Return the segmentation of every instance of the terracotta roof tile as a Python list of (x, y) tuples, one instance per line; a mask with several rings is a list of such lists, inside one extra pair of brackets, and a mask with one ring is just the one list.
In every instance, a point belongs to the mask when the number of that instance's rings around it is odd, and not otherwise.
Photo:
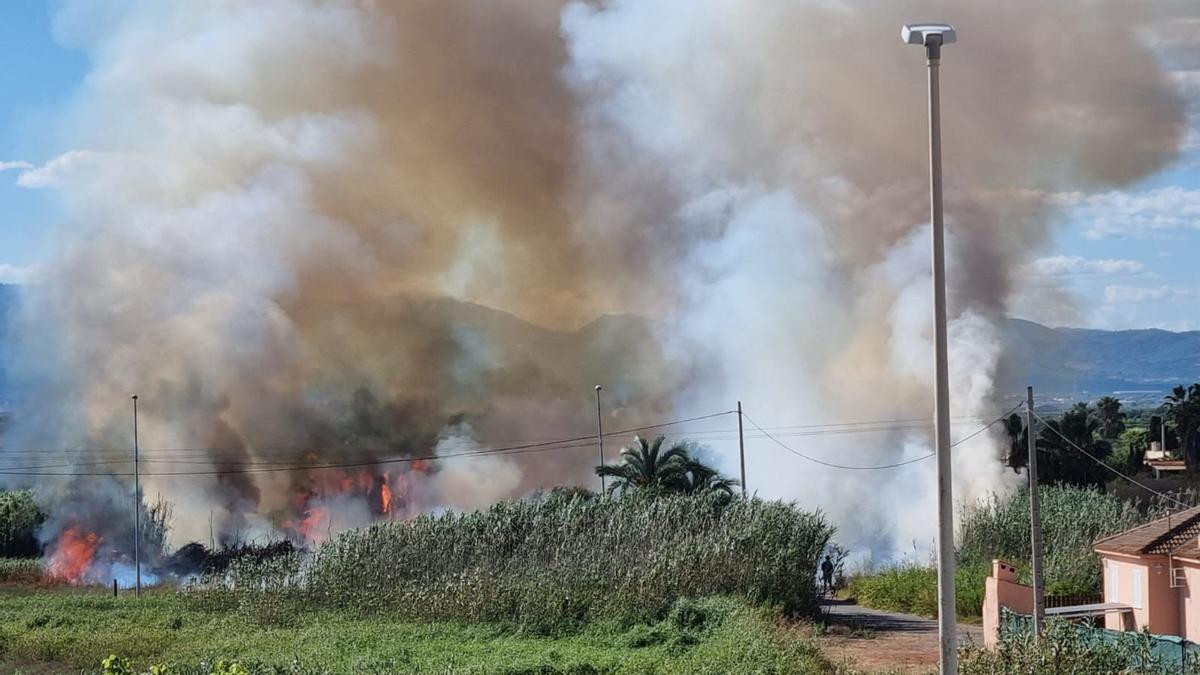
[(1132, 555), (1149, 554), (1153, 555), (1173, 553), (1193, 542), (1200, 534), (1200, 507), (1194, 507), (1177, 512), (1123, 532), (1098, 540), (1094, 544), (1095, 550)]

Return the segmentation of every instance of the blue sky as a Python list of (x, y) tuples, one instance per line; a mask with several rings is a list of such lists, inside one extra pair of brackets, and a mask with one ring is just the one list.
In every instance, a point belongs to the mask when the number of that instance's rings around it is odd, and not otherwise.
[[(53, 39), (49, 7), (46, 2), (6, 2), (0, 28), (0, 44), (4, 45), (4, 58), (0, 59), (0, 91), (5, 92), (4, 105), (0, 106), (0, 162), (23, 161), (39, 163), (55, 156), (65, 149), (55, 145), (55, 129), (60, 112), (67, 106), (87, 71), (88, 61), (81, 52), (60, 47)], [(0, 281), (17, 281), (46, 256), (61, 215), (55, 191), (22, 188), (15, 183), (19, 170), (11, 169), (0, 175), (0, 201), (3, 205), (0, 218)]]
[[(1180, 330), (1200, 330), (1200, 268), (1195, 257), (1200, 251), (1200, 118), (1200, 49), (1166, 45), (1164, 62), (1190, 101), (1193, 131), (1178, 163), (1137, 185), (1115, 193), (1056, 195), (1052, 198), (1067, 206), (1055, 231), (1053, 247), (1025, 270), (1026, 285), (1013, 301), (1012, 314), (1054, 325), (1089, 326), (1118, 329), (1152, 327)], [(55, 231), (64, 216), (56, 190), (22, 188), (17, 182), (24, 169), (42, 164), (71, 149), (56, 145), (56, 130), (89, 68), (86, 54), (55, 42), (49, 2), (8, 2), (0, 26), (0, 43), (6, 46), (5, 58), (0, 60), (0, 90), (7, 94), (0, 110), (0, 236), (0, 282), (20, 282), (29, 278), (50, 252)]]

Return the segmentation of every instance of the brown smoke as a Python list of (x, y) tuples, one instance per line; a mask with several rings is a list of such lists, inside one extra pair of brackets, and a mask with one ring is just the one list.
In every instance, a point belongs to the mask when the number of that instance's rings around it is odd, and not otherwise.
[[(143, 396), (147, 448), (210, 448), (215, 469), (264, 458), (268, 446), (368, 458), (426, 454), (461, 421), (480, 439), (553, 438), (592, 428), (592, 383), (605, 383), (616, 428), (685, 413), (728, 409), (737, 398), (756, 396), (764, 418), (802, 422), (925, 415), (929, 390), (922, 364), (928, 317), (921, 228), (927, 217), (923, 55), (898, 39), (899, 24), (928, 16), (957, 23), (963, 42), (946, 49), (943, 77), (948, 212), (953, 236), (958, 405), (964, 415), (993, 408), (994, 328), (1011, 290), (1013, 270), (1048, 238), (1049, 207), (1005, 194), (1119, 186), (1151, 173), (1174, 158), (1184, 127), (1183, 105), (1137, 30), (1157, 16), (1147, 6), (1113, 2), (734, 2), (730, 0), (568, 3), (546, 0), (476, 3), (270, 0), (256, 3), (145, 3), (89, 23), (87, 3), (66, 3), (61, 24), (96, 61), (66, 138), (89, 153), (59, 181), (76, 217), (30, 309), (28, 358), (55, 365), (31, 397), (52, 413), (27, 419), (18, 439), (101, 446), (126, 444), (129, 392)], [(286, 507), (294, 476), (233, 474), (151, 480), (176, 505), (184, 536), (193, 536), (216, 504), (238, 529)], [(520, 483), (463, 505), (587, 476), (589, 454), (512, 459), (522, 470)], [(753, 459), (767, 495), (805, 494), (809, 477)], [(926, 442), (909, 436), (884, 440), (853, 461), (869, 463)], [(625, 311), (664, 320), (659, 327), (594, 317)], [(971, 484), (995, 485), (995, 475), (980, 469)], [(451, 492), (481, 481), (443, 480)]]

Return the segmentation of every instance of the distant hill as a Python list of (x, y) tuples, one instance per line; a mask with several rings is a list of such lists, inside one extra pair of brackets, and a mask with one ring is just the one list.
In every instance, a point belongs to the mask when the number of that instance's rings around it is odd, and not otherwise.
[(1165, 392), (1178, 384), (1200, 382), (1200, 331), (1175, 332), (1153, 329), (1111, 331), (1090, 329), (1052, 328), (1021, 319), (1007, 319), (1002, 327), (1006, 352), (1001, 362), (997, 386), (1006, 398), (1023, 394), (1026, 385), (1032, 385), (1039, 397), (1048, 396), (1066, 399), (1091, 399), (1105, 395), (1114, 395), (1130, 404), (1157, 405)]
[[(1104, 395), (1115, 395), (1133, 407), (1159, 405), (1163, 395), (1176, 385), (1200, 381), (1200, 331), (1175, 332), (1153, 329), (1113, 331), (1069, 328), (1050, 328), (1027, 320), (1007, 319), (1001, 325), (1005, 353), (999, 364), (996, 387), (1003, 400), (1023, 398), (1025, 386), (1033, 384), (1039, 400), (1092, 400)], [(636, 382), (641, 377), (661, 378), (664, 374), (655, 372), (653, 321), (630, 315), (604, 316), (576, 331), (560, 332), (537, 327), (507, 313), (464, 302), (442, 299), (393, 303), (384, 313), (403, 312), (409, 319), (425, 319), (434, 325), (446, 321), (462, 330), (488, 335), (496, 345), (505, 345), (504, 353), (492, 353), (500, 362), (539, 364), (538, 370), (571, 374), (583, 383), (604, 380), (618, 387), (640, 389), (647, 383)], [(0, 355), (12, 344), (10, 318), (20, 298), (19, 286), (0, 284)], [(0, 358), (0, 410), (13, 393), (8, 375)], [(601, 372), (589, 372), (605, 364), (621, 364), (615, 373), (610, 365)], [(336, 316), (338, 307), (323, 307)]]

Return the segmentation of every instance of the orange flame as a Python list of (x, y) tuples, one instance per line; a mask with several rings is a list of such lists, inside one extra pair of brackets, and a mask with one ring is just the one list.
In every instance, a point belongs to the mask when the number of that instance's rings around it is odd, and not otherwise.
[(49, 563), (49, 573), (52, 577), (64, 579), (74, 584), (82, 582), (91, 566), (101, 539), (94, 532), (85, 532), (77, 527), (73, 526), (63, 531), (58, 540), (57, 545)]
[(390, 486), (390, 479), (389, 474), (385, 472), (382, 477), (380, 493), (380, 501), (381, 513), (385, 515), (390, 515), (392, 511), (393, 499), (392, 490)]

